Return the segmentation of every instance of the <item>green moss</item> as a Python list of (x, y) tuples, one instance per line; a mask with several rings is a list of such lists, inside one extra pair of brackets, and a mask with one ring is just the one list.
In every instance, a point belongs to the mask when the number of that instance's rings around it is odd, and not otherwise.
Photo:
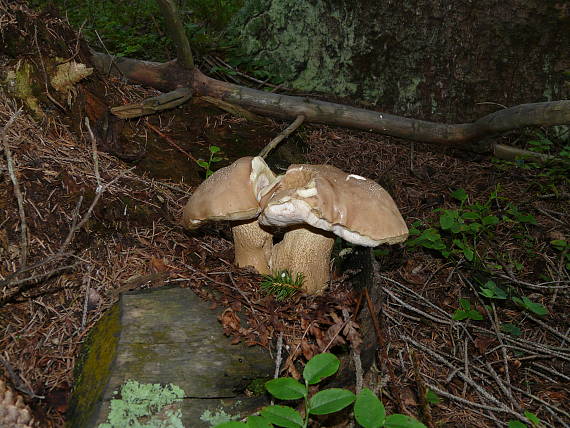
[(44, 118), (44, 113), (40, 107), (38, 100), (34, 94), (34, 90), (36, 90), (33, 85), (33, 77), (34, 68), (28, 62), (24, 62), (18, 69), (8, 71), (6, 78), (6, 83), (12, 94), (22, 100), (26, 105), (34, 114), (38, 118)]
[(75, 384), (69, 408), (68, 427), (82, 427), (87, 426), (97, 403), (102, 400), (104, 391), (110, 376), (111, 367), (115, 357), (121, 327), (120, 318), (120, 306), (116, 303), (112, 308), (95, 326), (84, 343), (81, 355), (75, 369)]
[(270, 379), (268, 378), (257, 378), (250, 382), (246, 388), (246, 390), (250, 392), (253, 396), (258, 396), (263, 394), (266, 392), (265, 383)]

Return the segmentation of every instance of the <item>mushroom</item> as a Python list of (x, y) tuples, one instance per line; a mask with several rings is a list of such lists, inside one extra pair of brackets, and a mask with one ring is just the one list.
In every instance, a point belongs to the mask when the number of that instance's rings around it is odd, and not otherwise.
[(270, 273), (268, 263), (273, 245), (271, 234), (262, 229), (256, 220), (261, 210), (258, 200), (275, 180), (275, 176), (261, 157), (243, 157), (228, 166), (217, 171), (205, 180), (194, 192), (185, 206), (181, 222), (186, 229), (196, 229), (206, 221), (231, 220), (235, 251), (235, 264), (240, 267), (253, 266), (259, 273), (266, 274)]
[(330, 255), (336, 235), (351, 243), (364, 246), (373, 247), (383, 243), (392, 244), (404, 241), (408, 235), (408, 229), (395, 203), (389, 194), (376, 182), (354, 174), (348, 174), (335, 167), (327, 165), (291, 165), (285, 174), (279, 178), (260, 201), (263, 210), (258, 220), (261, 225), (289, 227), (282, 241), (274, 246), (270, 262), (270, 269), (274, 271), (287, 270), (291, 273), (302, 273), (305, 279), (303, 287), (306, 292), (312, 294), (321, 294), (326, 287), (329, 279), (329, 269)]

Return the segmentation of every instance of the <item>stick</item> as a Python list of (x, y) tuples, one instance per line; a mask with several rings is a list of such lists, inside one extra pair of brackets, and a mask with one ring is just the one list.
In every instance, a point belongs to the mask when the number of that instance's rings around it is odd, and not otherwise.
[(301, 115), (296, 117), (294, 122), (290, 125), (276, 137), (267, 144), (264, 148), (259, 154), (262, 158), (266, 158), (269, 153), (282, 141), (297, 129), (305, 120), (305, 116)]
[(274, 379), (278, 378), (280, 369), (280, 367), (282, 360), (283, 337), (283, 332), (280, 332), (279, 335), (277, 342), (277, 346), (276, 365), (274, 375)]
[(95, 176), (97, 184), (96, 193), (100, 192), (102, 187), (101, 183), (101, 179), (99, 170), (99, 166), (97, 150), (96, 140), (94, 135), (91, 129), (88, 116), (86, 116), (84, 121), (87, 128), (90, 138), (92, 146), (92, 151), (94, 166)]
[(174, 147), (189, 158), (195, 162), (198, 162), (196, 158), (191, 154), (182, 148), (177, 144), (173, 141), (173, 139), (163, 133), (157, 128), (148, 122), (146, 122), (146, 126), (148, 127), (156, 133), (161, 137), (165, 139), (168, 143)]
[(92, 267), (90, 265), (84, 277), (85, 287), (85, 294), (83, 310), (81, 326), (81, 331), (85, 328), (87, 317), (87, 313), (90, 290), (91, 274)]
[(425, 383), (423, 378), (420, 372), (419, 365), (419, 358), (418, 354), (411, 350), (410, 355), (410, 360), (412, 361), (413, 365), (416, 383), (418, 390), (418, 394), (421, 407), (425, 422), (428, 428), (435, 428), (431, 412), (431, 408), (426, 398), (427, 391)]
[(28, 245), (27, 230), (27, 226), (24, 208), (24, 201), (17, 177), (15, 171), (14, 163), (11, 154), (10, 148), (6, 138), (7, 132), (10, 127), (22, 112), (22, 108), (21, 108), (13, 114), (0, 132), (0, 139), (3, 144), (9, 174), (14, 187), (14, 193), (17, 200), (20, 219), (21, 244), (20, 253), (20, 262), (21, 266), (25, 266), (27, 259)]
[(377, 317), (375, 311), (375, 309), (369, 295), (368, 291), (365, 287), (363, 291), (365, 297), (368, 309), (371, 316), (374, 329), (377, 339), (379, 347), (379, 355), (381, 363), (388, 373), (390, 380), (390, 391), (396, 401), (398, 408), (401, 412), (404, 412), (404, 407), (396, 384), (396, 380), (394, 372), (388, 357), (386, 346), (386, 339), (383, 334)]

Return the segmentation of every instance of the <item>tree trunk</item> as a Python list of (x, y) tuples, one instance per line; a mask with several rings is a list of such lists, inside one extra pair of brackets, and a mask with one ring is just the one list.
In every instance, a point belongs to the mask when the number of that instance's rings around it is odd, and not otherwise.
[(483, 0), (473, 1), (413, 0), (404, 2), (359, 0), (311, 0), (300, 2), (293, 0), (247, 0), (235, 22), (245, 57), (264, 62), (264, 68), (275, 75), (284, 77), (288, 86), (307, 91), (317, 91), (365, 99), (390, 112), (444, 122), (459, 122), (470, 121), (496, 110), (499, 103), (508, 106), (525, 103), (570, 98), (570, 87), (566, 73), (570, 68), (570, 33), (568, 29), (569, 9), (563, 0)]

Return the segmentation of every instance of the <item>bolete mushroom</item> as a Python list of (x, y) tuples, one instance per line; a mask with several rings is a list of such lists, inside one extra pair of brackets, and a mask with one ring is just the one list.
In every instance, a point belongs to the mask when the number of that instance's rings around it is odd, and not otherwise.
[(271, 234), (262, 229), (256, 220), (261, 210), (258, 200), (276, 177), (261, 157), (243, 157), (228, 166), (217, 171), (205, 180), (194, 192), (185, 206), (181, 222), (183, 226), (189, 229), (195, 229), (207, 221), (228, 220), (232, 221), (232, 232), (234, 241), (236, 265), (241, 267), (252, 266), (260, 273), (265, 274), (270, 272), (268, 264), (273, 244)]
[(393, 199), (380, 185), (373, 181), (360, 176), (346, 173), (335, 167), (327, 165), (291, 165), (283, 176), (279, 177), (276, 182), (261, 200), (262, 211), (258, 221), (263, 225), (289, 227), (282, 241), (274, 246), (270, 262), (270, 270), (275, 271), (288, 270), (291, 274), (302, 273), (305, 279), (303, 287), (306, 292), (312, 294), (321, 294), (326, 287), (329, 279), (329, 263), (335, 234), (349, 242), (359, 245), (373, 247), (383, 243), (392, 244), (404, 241), (408, 235), (408, 229)]

